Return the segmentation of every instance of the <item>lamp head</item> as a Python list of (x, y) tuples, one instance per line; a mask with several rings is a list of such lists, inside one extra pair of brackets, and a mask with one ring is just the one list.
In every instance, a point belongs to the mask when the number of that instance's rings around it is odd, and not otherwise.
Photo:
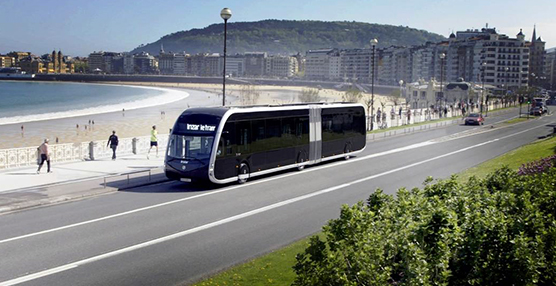
[(232, 13), (231, 9), (227, 8), (223, 8), (225, 9), (222, 9), (220, 15), (222, 19), (227, 20), (231, 18), (232, 14)]
[(374, 39), (370, 40), (371, 46), (376, 46), (378, 43), (378, 41), (375, 37)]

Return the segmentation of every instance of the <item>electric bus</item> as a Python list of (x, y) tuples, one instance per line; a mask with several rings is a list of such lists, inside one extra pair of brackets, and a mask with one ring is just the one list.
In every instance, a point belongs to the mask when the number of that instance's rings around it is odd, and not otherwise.
[(305, 166), (340, 158), (348, 158), (364, 150), (366, 145), (365, 110), (363, 105), (354, 103), (317, 103), (315, 104), (296, 104), (272, 106), (191, 108), (184, 111), (176, 121), (169, 138), (165, 160), (165, 173), (168, 178), (188, 182), (206, 181), (218, 184), (235, 182), (245, 183), (249, 178), (294, 168), (302, 170)]

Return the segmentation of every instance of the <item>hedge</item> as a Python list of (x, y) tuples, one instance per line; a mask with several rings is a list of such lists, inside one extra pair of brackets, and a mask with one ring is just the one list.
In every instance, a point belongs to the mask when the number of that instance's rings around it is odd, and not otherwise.
[(324, 237), (314, 236), (303, 253), (297, 255), (295, 267), (296, 277), (293, 285), (503, 285), (554, 285), (556, 278), (556, 168), (548, 167), (539, 172), (514, 171), (507, 168), (499, 169), (483, 179), (472, 178), (464, 183), (459, 183), (454, 175), (448, 180), (434, 181), (431, 177), (426, 180), (423, 188), (399, 189), (396, 196), (386, 195), (380, 189), (373, 193), (366, 202), (360, 202), (353, 206), (343, 206), (339, 218), (330, 221), (323, 228)]

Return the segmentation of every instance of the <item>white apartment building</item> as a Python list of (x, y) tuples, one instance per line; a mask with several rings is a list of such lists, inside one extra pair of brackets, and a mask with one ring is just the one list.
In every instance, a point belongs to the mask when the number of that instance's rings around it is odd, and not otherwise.
[(267, 75), (275, 77), (285, 78), (286, 77), (291, 77), (298, 72), (298, 66), (297, 59), (294, 57), (276, 55), (278, 56), (272, 56), (267, 58), (266, 63), (267, 61)]
[[(372, 49), (350, 49), (348, 50), (340, 50), (340, 71), (341, 77), (347, 81), (360, 82), (371, 82), (372, 60)], [(377, 55), (375, 49), (375, 58)]]
[(305, 69), (305, 77), (309, 79), (324, 80), (329, 78), (330, 72), (330, 60), (331, 54), (333, 55), (339, 51), (336, 49), (321, 49), (317, 50), (310, 50), (306, 52)]
[(133, 74), (135, 73), (134, 66), (135, 68), (134, 59), (134, 55), (130, 53), (124, 53), (123, 58), (123, 72), (126, 74)]
[[(239, 55), (231, 56), (227, 56), (226, 59), (226, 73), (227, 75), (238, 76), (243, 76), (245, 73), (245, 57), (242, 55), (237, 54)], [(219, 60), (219, 67), (220, 75), (224, 69), (223, 65), (224, 61), (223, 57), (222, 56)]]
[[(184, 53), (182, 53), (174, 54), (173, 65), (173, 74), (176, 75), (185, 75), (186, 73), (186, 67), (187, 57), (188, 55)], [(160, 65), (159, 63), (159, 67), (160, 69)]]

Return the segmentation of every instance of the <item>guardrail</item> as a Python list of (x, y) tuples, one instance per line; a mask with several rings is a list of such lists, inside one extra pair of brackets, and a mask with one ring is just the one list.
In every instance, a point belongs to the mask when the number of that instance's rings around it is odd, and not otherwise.
[[(129, 187), (130, 185), (130, 176), (132, 175), (144, 173), (148, 172), (147, 182), (149, 183), (152, 182), (152, 170), (157, 168), (150, 168), (147, 170), (142, 170), (124, 173), (114, 175), (106, 176), (103, 179), (103, 188), (107, 188), (107, 179), (125, 176), (126, 178), (126, 186)], [(139, 177), (142, 178), (143, 176)]]
[[(64, 162), (84, 161), (108, 158), (112, 157), (112, 151), (105, 140), (98, 140), (89, 142), (57, 144), (50, 144), (49, 147), (51, 153), (50, 160), (55, 163)], [(38, 164), (40, 156), (36, 147), (25, 147), (23, 148), (0, 149), (0, 170), (25, 167)], [(124, 138), (120, 138), (117, 150), (117, 156), (137, 154), (146, 154), (150, 146), (150, 136), (140, 136), (142, 137)], [(164, 152), (168, 141), (168, 134), (159, 135), (158, 140), (159, 149)]]

